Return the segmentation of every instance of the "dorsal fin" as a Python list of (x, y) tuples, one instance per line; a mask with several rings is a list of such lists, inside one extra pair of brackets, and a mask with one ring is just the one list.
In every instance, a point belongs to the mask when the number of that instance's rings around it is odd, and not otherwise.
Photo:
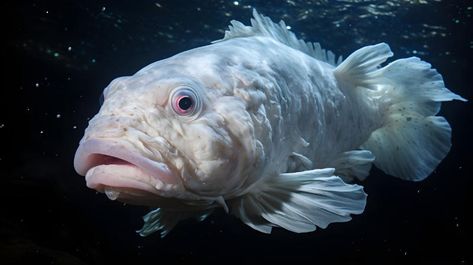
[(304, 40), (298, 39), (294, 33), (288, 30), (285, 23), (281, 20), (279, 24), (275, 23), (268, 17), (261, 15), (253, 8), (253, 19), (251, 19), (251, 26), (246, 26), (240, 22), (233, 19), (230, 23), (229, 30), (225, 31), (224, 39), (214, 41), (214, 43), (231, 39), (236, 38), (258, 36), (263, 36), (270, 37), (286, 45), (302, 52), (317, 59), (335, 66), (341, 63), (342, 59), (340, 55), (337, 61), (334, 53), (328, 50), (322, 49), (319, 43), (305, 42)]

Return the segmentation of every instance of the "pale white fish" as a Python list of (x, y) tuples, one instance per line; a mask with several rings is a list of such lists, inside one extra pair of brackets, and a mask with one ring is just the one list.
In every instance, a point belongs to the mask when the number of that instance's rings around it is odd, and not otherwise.
[(277, 24), (254, 11), (250, 27), (233, 20), (223, 39), (210, 45), (190, 50), (151, 64), (133, 75), (115, 79), (103, 90), (104, 102), (98, 114), (91, 119), (75, 156), (74, 165), (77, 172), (86, 177), (88, 187), (106, 193), (110, 199), (157, 208), (144, 217), (145, 223), (139, 233), (144, 236), (159, 230), (164, 237), (180, 220), (193, 217), (202, 220), (220, 206), (259, 232), (270, 233), (273, 226), (299, 233), (327, 227), (330, 223), (349, 221), (352, 214), (361, 214), (365, 208), (366, 198), (362, 186), (349, 183), (356, 179), (363, 180), (368, 174), (372, 163), (387, 174), (407, 180), (420, 181), (427, 177), (447, 154), (450, 148), (451, 130), (447, 120), (437, 115), (442, 101), (465, 100), (445, 88), (441, 75), (427, 63), (415, 57), (397, 60), (381, 66), (393, 54), (386, 43), (361, 48), (342, 61), (316, 43), (303, 42), (287, 29), (283, 21)]

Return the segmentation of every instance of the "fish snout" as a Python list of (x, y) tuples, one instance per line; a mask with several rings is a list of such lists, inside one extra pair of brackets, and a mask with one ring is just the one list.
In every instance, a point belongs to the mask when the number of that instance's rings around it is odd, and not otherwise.
[(105, 139), (126, 137), (129, 128), (135, 128), (139, 126), (139, 122), (134, 117), (128, 116), (103, 115), (101, 116), (95, 116), (91, 121), (90, 119), (89, 125), (85, 132), (84, 136), (83, 141), (92, 138), (105, 138)]
[(109, 198), (123, 200), (130, 203), (149, 205), (153, 203), (164, 194), (171, 191), (180, 185), (180, 179), (163, 161), (155, 161), (143, 155), (130, 143), (123, 140), (111, 139), (89, 139), (82, 142), (76, 152), (74, 160), (74, 167), (77, 173), (85, 177), (88, 187), (107, 194)]

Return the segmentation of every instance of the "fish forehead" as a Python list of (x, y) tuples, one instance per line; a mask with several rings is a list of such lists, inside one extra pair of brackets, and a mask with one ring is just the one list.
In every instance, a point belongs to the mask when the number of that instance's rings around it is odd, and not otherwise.
[(228, 60), (224, 52), (219, 52), (210, 46), (203, 46), (205, 47), (198, 48), (183, 52), (173, 56), (153, 63), (141, 69), (133, 76), (135, 79), (146, 78), (150, 80), (168, 79), (172, 77), (175, 79), (179, 78), (192, 77), (195, 79), (205, 79), (201, 77), (210, 77), (219, 75), (218, 68)]
[(200, 82), (206, 87), (213, 88), (217, 88), (223, 85), (232, 85), (235, 77), (233, 71), (229, 71), (230, 67), (239, 66), (256, 70), (264, 67), (272, 61), (277, 62), (281, 60), (274, 60), (269, 55), (276, 55), (276, 53), (271, 51), (277, 49), (280, 45), (267, 38), (256, 37), (251, 40), (243, 39), (237, 39), (216, 43), (182, 52), (173, 56), (153, 63), (139, 70), (136, 74), (132, 76), (130, 81), (140, 84), (140, 79), (156, 83), (171, 77), (176, 81), (179, 79), (189, 79)]
[[(111, 114), (118, 116), (124, 115), (129, 116), (136, 112), (143, 115), (134, 115), (137, 119), (152, 115), (155, 117), (165, 117), (166, 120), (173, 119), (179, 119), (171, 113), (164, 111), (172, 90), (179, 87), (190, 87), (201, 95), (206, 104), (209, 95), (213, 95), (222, 94), (214, 91), (224, 88), (231, 88), (229, 80), (221, 71), (225, 62), (227, 55), (223, 52), (219, 52), (214, 49), (210, 46), (208, 46), (187, 51), (151, 64), (145, 67), (132, 76), (118, 78), (112, 81), (108, 87), (104, 89), (105, 100), (103, 105), (97, 116), (108, 116)], [(148, 124), (156, 129), (162, 125), (161, 122), (155, 122), (158, 120), (154, 119), (154, 123)]]
[[(211, 56), (199, 52), (192, 56), (173, 57), (159, 61), (148, 66), (131, 76), (118, 78), (110, 83), (104, 90), (105, 104), (109, 101), (119, 101), (126, 105), (138, 104), (143, 107), (147, 106), (151, 107), (158, 105), (164, 107), (169, 97), (172, 90), (179, 87), (189, 87), (204, 96), (218, 89), (229, 90), (232, 78), (222, 73), (222, 68), (215, 55)], [(199, 62), (201, 57), (204, 58), (203, 62)]]

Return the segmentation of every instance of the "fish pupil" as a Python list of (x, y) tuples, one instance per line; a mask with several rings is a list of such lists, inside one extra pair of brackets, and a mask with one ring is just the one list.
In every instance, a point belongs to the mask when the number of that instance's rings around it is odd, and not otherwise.
[(185, 110), (189, 110), (192, 106), (193, 103), (191, 98), (186, 96), (187, 97), (183, 97), (179, 100), (178, 105), (180, 109)]

